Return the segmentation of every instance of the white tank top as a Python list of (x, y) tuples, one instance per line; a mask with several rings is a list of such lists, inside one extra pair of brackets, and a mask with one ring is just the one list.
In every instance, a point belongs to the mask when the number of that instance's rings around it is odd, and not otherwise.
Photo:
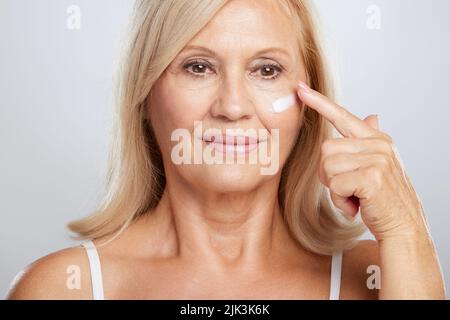
[[(89, 262), (90, 268), (91, 280), (93, 299), (96, 300), (104, 300), (104, 296), (103, 283), (102, 277), (101, 266), (98, 253), (96, 248), (94, 244), (91, 240), (89, 240), (81, 244), (86, 250)], [(341, 281), (342, 257), (342, 251), (333, 254), (332, 258), (331, 269), (330, 285), (329, 300), (339, 300), (340, 289)]]

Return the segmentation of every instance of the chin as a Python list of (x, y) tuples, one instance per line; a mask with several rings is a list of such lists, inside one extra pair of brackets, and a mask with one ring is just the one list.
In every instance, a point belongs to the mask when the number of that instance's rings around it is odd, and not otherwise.
[(238, 164), (232, 164), (228, 165), (222, 164), (224, 165), (214, 165), (202, 166), (198, 168), (199, 173), (196, 184), (201, 184), (201, 187), (210, 191), (214, 191), (219, 193), (236, 192), (248, 192), (256, 188), (263, 183), (270, 177), (264, 176), (260, 174), (260, 165)]

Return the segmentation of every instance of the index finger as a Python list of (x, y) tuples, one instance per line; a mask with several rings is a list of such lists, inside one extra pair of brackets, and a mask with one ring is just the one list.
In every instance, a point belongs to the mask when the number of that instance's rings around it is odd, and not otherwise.
[(342, 107), (333, 102), (325, 96), (309, 87), (301, 81), (298, 88), (298, 95), (305, 104), (314, 109), (331, 122), (336, 129), (345, 137), (362, 138), (374, 136), (377, 132), (375, 130), (362, 120)]

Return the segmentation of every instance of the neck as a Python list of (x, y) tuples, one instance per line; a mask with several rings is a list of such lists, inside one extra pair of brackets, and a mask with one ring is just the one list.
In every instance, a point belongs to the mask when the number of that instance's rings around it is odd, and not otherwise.
[(165, 246), (171, 253), (183, 258), (194, 259), (216, 268), (232, 267), (241, 268), (272, 265), (293, 257), (293, 251), (298, 252), (299, 247), (289, 234), (287, 226), (284, 221), (278, 203), (278, 181), (269, 181), (256, 189), (248, 192), (222, 194), (211, 192), (204, 192), (169, 181), (158, 205), (149, 216), (149, 223), (159, 228), (158, 233), (165, 229), (166, 238)]

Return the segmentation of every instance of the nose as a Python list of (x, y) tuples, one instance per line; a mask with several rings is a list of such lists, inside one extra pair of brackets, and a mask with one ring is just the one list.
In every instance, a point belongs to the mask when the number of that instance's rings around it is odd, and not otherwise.
[(253, 115), (255, 111), (254, 106), (250, 98), (249, 91), (246, 83), (242, 76), (237, 75), (235, 76), (224, 77), (221, 88), (219, 88), (220, 92), (218, 101), (211, 107), (211, 114), (213, 117), (228, 121), (235, 121), (243, 119), (250, 119)]

